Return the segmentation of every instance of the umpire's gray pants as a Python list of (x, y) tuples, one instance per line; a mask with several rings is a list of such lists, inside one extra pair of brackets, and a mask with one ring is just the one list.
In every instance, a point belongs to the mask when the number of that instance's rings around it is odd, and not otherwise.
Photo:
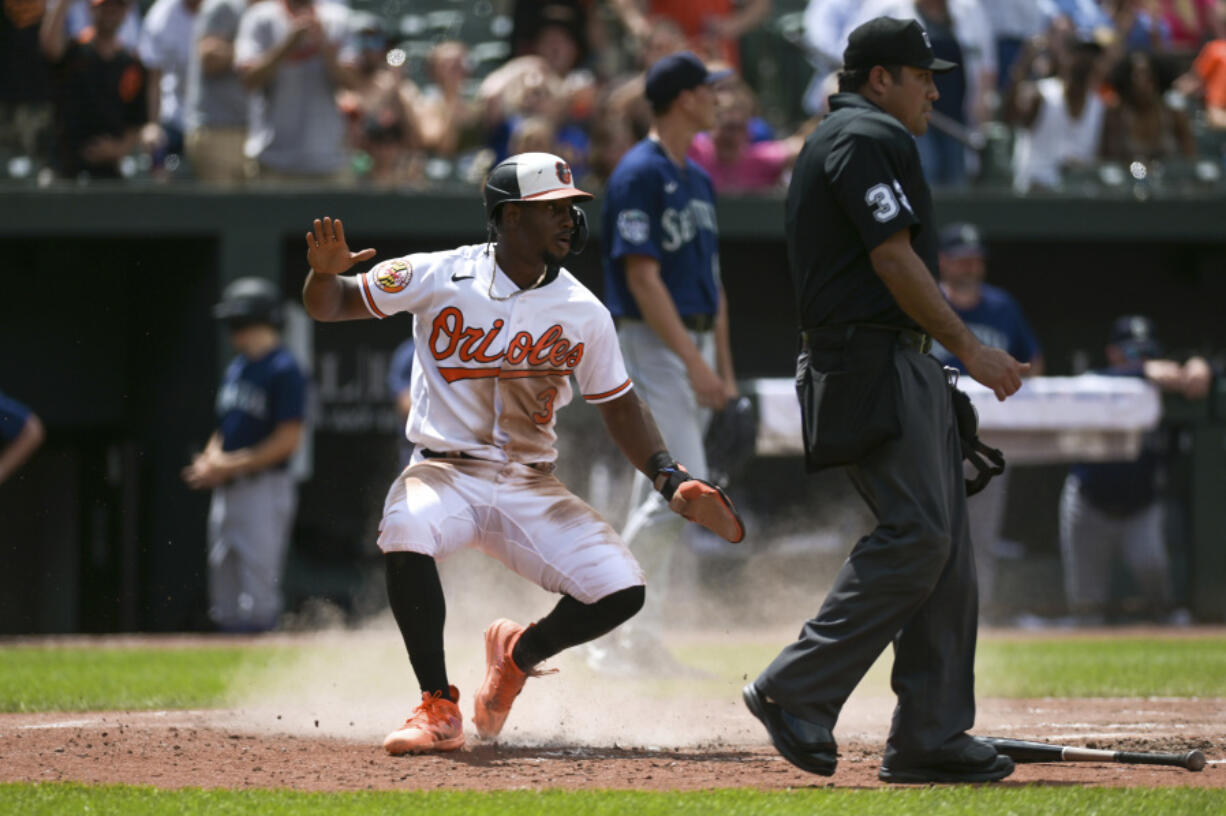
[(283, 607), (282, 578), (296, 502), (296, 484), (289, 471), (267, 470), (213, 489), (209, 516), (209, 616), (221, 629), (232, 631), (256, 631), (270, 629), (276, 624)]
[(851, 479), (877, 519), (878, 526), (855, 545), (816, 617), (804, 624), (798, 640), (785, 648), (756, 681), (758, 688), (792, 714), (833, 729), (844, 702), (886, 645), (893, 641), (895, 654), (891, 685), (898, 697), (886, 755), (919, 757), (936, 750), (973, 726), (975, 711), (973, 671), (977, 624), (977, 589), (973, 554), (969, 539), (960, 447), (944, 372), (935, 358), (902, 348), (895, 353), (901, 434), (847, 469)]

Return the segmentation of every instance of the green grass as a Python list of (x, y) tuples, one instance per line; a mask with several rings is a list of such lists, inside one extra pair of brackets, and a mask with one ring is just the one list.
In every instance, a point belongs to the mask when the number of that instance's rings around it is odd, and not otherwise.
[(532, 816), (579, 813), (600, 816), (671, 814), (755, 814), (820, 816), (824, 814), (867, 816), (923, 813), (927, 816), (1009, 816), (1013, 814), (1144, 816), (1220, 814), (1226, 801), (1221, 791), (1198, 789), (1092, 789), (1071, 787), (983, 788), (959, 787), (895, 790), (810, 789), (778, 792), (731, 789), (681, 793), (598, 791), (568, 792), (555, 791), (453, 792), (379, 792), (316, 794), (286, 791), (164, 790), (142, 787), (65, 784), (0, 784), (0, 812), (18, 814), (120, 814), (138, 816), (149, 814), (259, 814), (263, 816), (297, 816), (304, 813), (367, 816), (382, 814), (428, 813), (432, 816), (471, 816), (477, 814)]
[[(228, 693), (239, 681), (251, 685), (307, 652), (306, 648), (287, 646), (263, 647), (123, 647), (105, 648), (41, 646), (0, 647), (0, 712), (200, 708), (223, 706), (231, 702)], [(985, 639), (980, 642), (976, 684), (980, 697), (1226, 697), (1226, 638), (1209, 636), (1166, 639), (1131, 637), (1097, 640), (1083, 638)], [(680, 645), (676, 651), (681, 660), (711, 673), (709, 679), (670, 679), (644, 682), (644, 693), (721, 698), (747, 678), (755, 677), (784, 644), (736, 641)], [(889, 649), (865, 678), (865, 685), (888, 694)], [(335, 649), (335, 661), (354, 659), (356, 648), (310, 647), (317, 659)]]
[(0, 648), (0, 712), (69, 711), (120, 709), (184, 709), (225, 705), (229, 687), (240, 673), (260, 673), (296, 651), (285, 648), (131, 648), (35, 647), (23, 646)]
[(1013, 697), (1226, 697), (1226, 638), (1179, 638), (1165, 639), (1132, 637), (1112, 639), (1069, 638), (1031, 641), (989, 640), (980, 644), (977, 663), (977, 691), (980, 696)]
[[(1021, 698), (1062, 697), (1226, 697), (1226, 638), (1205, 636), (1168, 639), (1133, 637), (1094, 639), (1073, 636), (1049, 638), (981, 638), (979, 645), (976, 671), (978, 696)], [(665, 680), (652, 685), (659, 693), (725, 694), (728, 677), (753, 679), (775, 656), (783, 643), (732, 643), (681, 647), (676, 650), (679, 658), (714, 675), (709, 680)], [(888, 695), (892, 651), (888, 648), (866, 677), (862, 685)]]

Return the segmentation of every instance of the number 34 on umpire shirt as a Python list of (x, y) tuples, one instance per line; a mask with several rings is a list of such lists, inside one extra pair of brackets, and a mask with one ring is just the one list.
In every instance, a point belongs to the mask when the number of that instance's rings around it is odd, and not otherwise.
[(911, 246), (936, 278), (938, 238), (932, 219), (932, 201), (913, 136), (901, 122), (858, 94), (842, 93), (831, 96), (831, 112), (807, 139), (794, 170), (786, 204), (786, 229), (793, 282), (796, 289), (802, 328), (811, 328), (859, 323), (876, 323), (916, 329), (920, 328), (902, 311), (873, 269), (868, 253), (902, 229), (910, 229)]

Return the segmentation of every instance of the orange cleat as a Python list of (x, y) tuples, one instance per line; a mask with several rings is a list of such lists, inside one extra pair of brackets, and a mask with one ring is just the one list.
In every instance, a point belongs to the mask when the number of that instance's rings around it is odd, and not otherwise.
[(527, 679), (556, 671), (543, 672), (534, 669), (522, 670), (514, 662), (511, 656), (515, 645), (526, 630), (523, 626), (506, 619), (499, 619), (492, 623), (485, 632), (487, 668), (483, 682), (475, 697), (473, 721), (481, 738), (492, 739), (500, 733), (514, 701), (521, 691)]
[(462, 747), (465, 742), (462, 725), (462, 718), (458, 705), (459, 693), (455, 686), (449, 686), (450, 699), (443, 698), (440, 692), (423, 692), (422, 701), (399, 729), (389, 734), (384, 741), (384, 748), (391, 755), (453, 751)]

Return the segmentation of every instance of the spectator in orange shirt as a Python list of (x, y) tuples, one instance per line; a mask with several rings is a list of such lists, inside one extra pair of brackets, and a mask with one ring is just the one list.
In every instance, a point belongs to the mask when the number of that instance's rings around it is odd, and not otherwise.
[(1226, 130), (1226, 0), (1218, 0), (1214, 17), (1215, 39), (1204, 45), (1190, 71), (1180, 78), (1176, 87), (1187, 95), (1198, 95), (1203, 93), (1208, 124), (1215, 129)]
[(758, 26), (771, 12), (771, 0), (747, 0), (743, 3), (734, 4), (733, 0), (613, 0), (612, 5), (622, 23), (639, 43), (649, 40), (654, 24), (653, 18), (667, 18), (679, 25), (689, 41), (691, 49), (706, 61), (721, 61), (739, 67), (738, 41), (741, 37)]

